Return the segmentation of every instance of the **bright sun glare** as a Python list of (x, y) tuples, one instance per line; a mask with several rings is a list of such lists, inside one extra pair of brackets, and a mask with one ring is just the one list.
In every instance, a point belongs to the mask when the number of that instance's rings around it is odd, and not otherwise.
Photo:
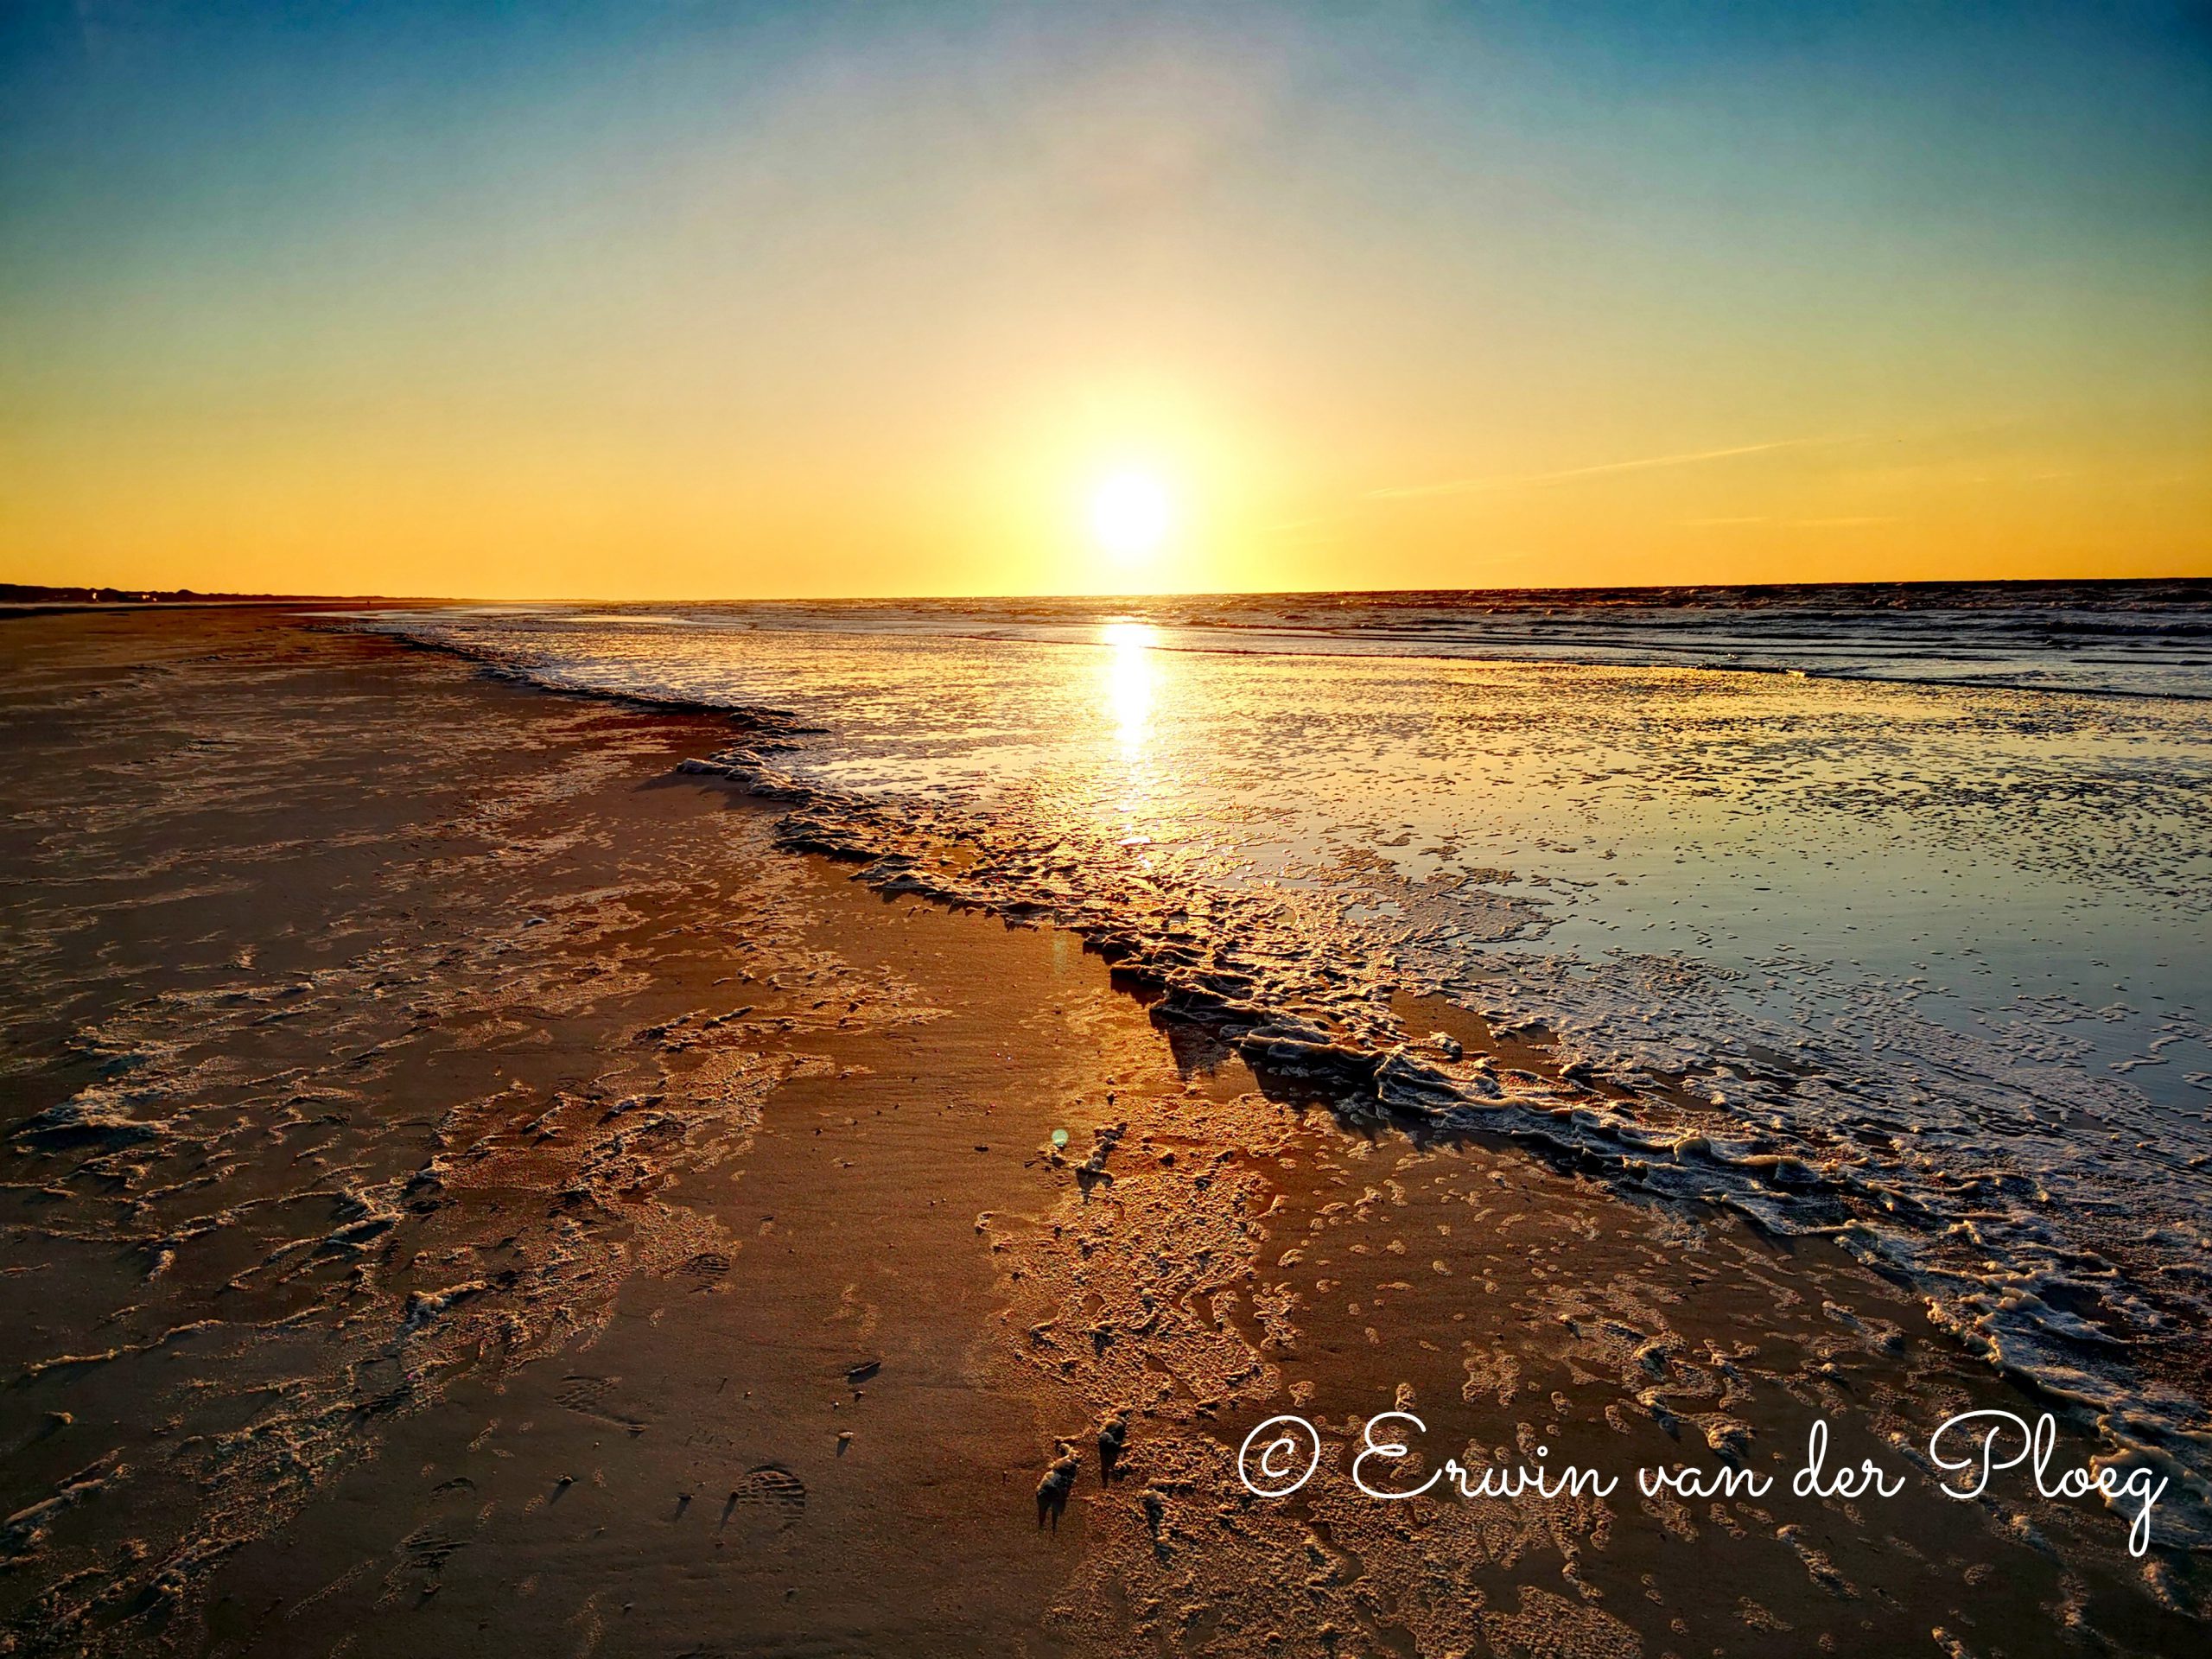
[(1093, 533), (1101, 548), (1119, 559), (1135, 560), (1147, 556), (1157, 549), (1170, 526), (1171, 504), (1166, 490), (1156, 477), (1141, 472), (1127, 471), (1109, 475), (1099, 484), (1091, 499), (1090, 518)]

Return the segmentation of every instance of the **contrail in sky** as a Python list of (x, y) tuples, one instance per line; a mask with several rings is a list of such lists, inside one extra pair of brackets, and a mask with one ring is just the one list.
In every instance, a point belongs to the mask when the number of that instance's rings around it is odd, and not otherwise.
[(1624, 461), (1539, 474), (1498, 476), (1370, 490), (1366, 494), (1372, 499), (1401, 499), (1460, 493), (1522, 486), (1541, 486), (1605, 474), (1694, 464), (1790, 448), (1846, 444), (1866, 441), (1862, 436), (1789, 439), (1697, 452)]

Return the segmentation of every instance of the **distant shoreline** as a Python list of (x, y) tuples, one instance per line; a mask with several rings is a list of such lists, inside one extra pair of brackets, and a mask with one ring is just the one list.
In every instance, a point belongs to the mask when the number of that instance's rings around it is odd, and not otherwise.
[(410, 608), (429, 606), (517, 604), (550, 607), (723, 606), (814, 607), (889, 605), (950, 606), (1015, 603), (1147, 605), (1248, 600), (1332, 600), (1348, 603), (1466, 601), (1552, 599), (1565, 602), (1650, 604), (1756, 595), (1764, 598), (1888, 594), (1925, 595), (1985, 591), (2024, 594), (2087, 589), (2212, 592), (2212, 574), (2188, 575), (1886, 580), (1857, 582), (1746, 582), (1344, 589), (1321, 588), (1111, 594), (945, 594), (801, 596), (667, 595), (646, 598), (520, 598), (490, 595), (261, 594), (0, 582), (0, 616), (59, 611), (289, 605)]
[(183, 590), (162, 592), (111, 589), (28, 589), (16, 584), (0, 584), (0, 619), (91, 612), (263, 607), (308, 606), (318, 607), (402, 607), (454, 602), (448, 601), (311, 595), (200, 594)]

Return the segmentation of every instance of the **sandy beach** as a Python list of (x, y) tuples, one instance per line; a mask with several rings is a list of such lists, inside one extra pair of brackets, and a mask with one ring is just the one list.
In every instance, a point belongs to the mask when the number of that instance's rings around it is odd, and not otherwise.
[(2205, 0), (1998, 0), (1994, 5), (879, 0), (14, 0), (0, 35), (0, 1659), (2196, 1659), (2212, 1649), (2212, 13)]
[[(1620, 1193), (1557, 1156), (1357, 1099), (1312, 1070), (1269, 1065), (1072, 932), (927, 900), (885, 872), (778, 846), (785, 804), (680, 764), (730, 747), (732, 721), (520, 686), (462, 659), (276, 611), (26, 617), (2, 626), (8, 893), (0, 1616), (15, 1653), (1637, 1655), (2188, 1650), (2201, 1631), (2192, 1560), (2166, 1548), (2131, 1559), (2115, 1512), (1998, 1485), (1980, 1503), (1945, 1502), (1912, 1453), (1953, 1413), (2043, 1408), (1927, 1319), (1917, 1297), (1821, 1241), (1771, 1236), (1716, 1207)], [(1430, 1433), (1403, 1485), (1442, 1462), (1796, 1467), (1817, 1418), (1846, 1465), (1874, 1456), (1916, 1484), (1890, 1501), (1770, 1496), (1370, 1499), (1345, 1479), (1370, 1417), (1415, 1411)], [(1398, 1011), (1468, 1061), (1592, 1102), (1544, 1041), (1436, 1001)], [(1262, 1499), (1239, 1478), (1238, 1446), (1262, 1420), (1290, 1412), (1317, 1426), (1321, 1469), (1294, 1497)]]

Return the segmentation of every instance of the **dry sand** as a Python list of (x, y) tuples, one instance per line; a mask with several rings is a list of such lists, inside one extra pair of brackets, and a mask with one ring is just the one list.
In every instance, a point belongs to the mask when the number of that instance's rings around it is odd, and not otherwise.
[[(272, 613), (173, 611), (0, 622), (6, 799), (0, 1441), (0, 1644), (15, 1652), (769, 1654), (2184, 1652), (2198, 1637), (2189, 1562), (2128, 1560), (2120, 1522), (2088, 1504), (1955, 1504), (1924, 1482), (1882, 1505), (1800, 1500), (1523, 1503), (1363, 1500), (1341, 1478), (1359, 1419), (1401, 1402), (1423, 1413), (1440, 1455), (1553, 1454), (1619, 1472), (1669, 1459), (1791, 1468), (1816, 1414), (1854, 1462), (1977, 1403), (2039, 1408), (1970, 1362), (1900, 1292), (1827, 1249), (1785, 1249), (1711, 1212), (1624, 1199), (1503, 1145), (1427, 1142), (1404, 1123), (1342, 1116), (1294, 1078), (1258, 1078), (1206, 1031), (1162, 1019), (1072, 937), (872, 893), (831, 863), (774, 849), (775, 808), (672, 767), (728, 741), (721, 721), (550, 696), (486, 677), (463, 663)], [(1242, 1492), (1233, 1450), (1258, 1420), (1302, 1409), (1330, 1441), (1321, 1477), (1282, 1503)], [(1431, 1020), (1504, 1065), (1544, 1066), (1543, 1050), (1438, 1007)], [(1078, 1462), (1065, 1515), (1041, 1529), (1035, 1491), (1067, 1440)], [(1106, 1483), (1095, 1435), (1126, 1409), (1128, 1450)]]

